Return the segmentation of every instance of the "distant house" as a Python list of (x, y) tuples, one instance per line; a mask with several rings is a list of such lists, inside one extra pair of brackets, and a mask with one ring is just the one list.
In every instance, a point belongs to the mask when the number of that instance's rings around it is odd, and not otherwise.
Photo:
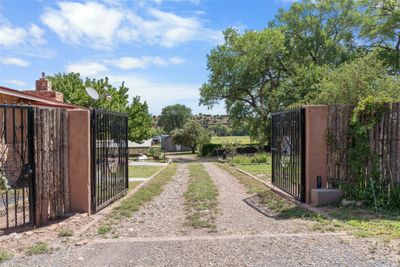
[(142, 154), (148, 154), (149, 151), (152, 145), (152, 139), (148, 139), (150, 140), (146, 140), (141, 143), (137, 143), (130, 141), (128, 143), (128, 147), (129, 155), (131, 156)]
[(161, 138), (161, 145), (163, 149), (165, 149), (166, 152), (172, 152), (187, 151), (191, 151), (191, 148), (187, 146), (185, 146), (178, 144), (174, 144), (170, 135), (162, 135)]

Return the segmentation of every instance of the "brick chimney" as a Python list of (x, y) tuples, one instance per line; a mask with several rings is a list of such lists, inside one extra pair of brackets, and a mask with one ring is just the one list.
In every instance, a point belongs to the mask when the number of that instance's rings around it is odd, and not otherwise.
[(51, 82), (45, 78), (45, 74), (46, 73), (42, 72), (42, 77), (38, 80), (36, 80), (36, 91), (42, 91), (40, 92), (47, 91), (52, 91), (51, 86)]
[(45, 78), (45, 74), (46, 73), (42, 72), (42, 77), (37, 80), (36, 81), (36, 90), (32, 91), (33, 90), (28, 91), (24, 91), (24, 92), (34, 96), (41, 97), (50, 100), (56, 101), (63, 102), (63, 93), (55, 91), (52, 90), (51, 81)]

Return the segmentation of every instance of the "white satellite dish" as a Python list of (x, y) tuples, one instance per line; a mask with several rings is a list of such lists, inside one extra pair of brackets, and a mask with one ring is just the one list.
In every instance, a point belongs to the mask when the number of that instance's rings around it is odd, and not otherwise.
[(99, 95), (97, 91), (94, 89), (89, 87), (85, 89), (87, 90), (86, 91), (89, 96), (94, 100), (98, 100), (99, 99)]

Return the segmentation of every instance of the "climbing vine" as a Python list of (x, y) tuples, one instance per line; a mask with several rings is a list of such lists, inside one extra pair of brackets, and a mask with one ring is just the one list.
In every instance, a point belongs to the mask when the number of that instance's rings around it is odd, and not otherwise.
[(400, 187), (394, 183), (392, 177), (382, 177), (382, 173), (379, 169), (379, 156), (371, 149), (369, 139), (369, 132), (381, 121), (383, 116), (388, 110), (387, 103), (391, 101), (386, 98), (368, 97), (358, 103), (357, 107), (354, 109), (349, 129), (349, 136), (354, 144), (349, 150), (349, 162), (353, 176), (355, 177), (355, 183), (350, 187), (344, 188), (346, 194), (352, 198), (363, 201), (367, 205), (374, 206), (376, 210), (381, 207), (389, 208), (400, 207)]

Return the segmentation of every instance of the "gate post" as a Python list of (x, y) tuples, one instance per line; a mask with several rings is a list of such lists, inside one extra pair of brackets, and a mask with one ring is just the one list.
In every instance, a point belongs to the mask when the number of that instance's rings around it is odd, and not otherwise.
[(311, 190), (317, 188), (317, 176), (322, 176), (322, 188), (327, 184), (327, 144), (328, 122), (328, 106), (322, 105), (316, 106), (305, 106), (305, 131), (306, 141), (305, 150), (306, 154), (305, 159), (306, 163), (305, 168), (305, 187), (306, 203), (311, 204)]
[(90, 166), (91, 168), (90, 131), (90, 110), (69, 110), (68, 114), (69, 134), (68, 132), (69, 162), (69, 167), (70, 205), (71, 211), (85, 212), (89, 214), (91, 213), (91, 173)]

